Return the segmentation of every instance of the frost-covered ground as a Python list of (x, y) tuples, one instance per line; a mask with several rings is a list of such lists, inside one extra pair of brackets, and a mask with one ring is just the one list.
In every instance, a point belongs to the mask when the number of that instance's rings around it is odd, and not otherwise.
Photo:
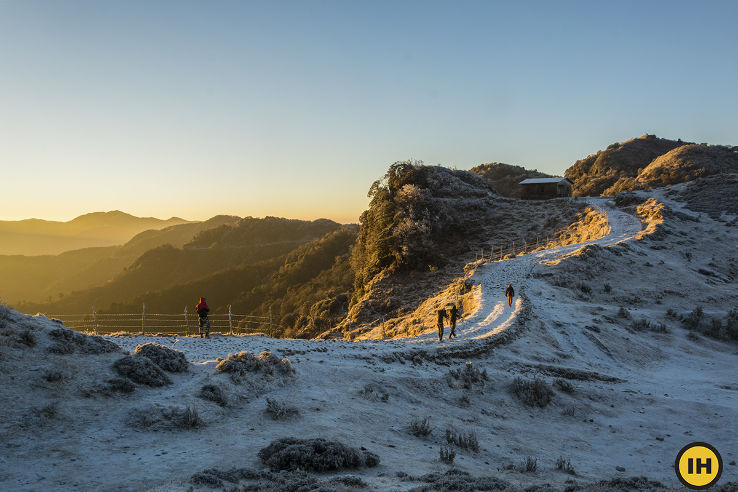
[[(0, 396), (4, 417), (0, 426), (0, 490), (209, 490), (209, 486), (189, 479), (205, 469), (249, 469), (238, 484), (221, 479), (219, 487), (254, 486), (256, 491), (270, 484), (287, 490), (310, 483), (330, 490), (363, 488), (370, 490), (452, 489), (449, 483), (515, 489), (548, 484), (552, 490), (641, 475), (669, 487), (678, 485), (672, 466), (678, 450), (691, 441), (707, 441), (719, 450), (726, 466), (719, 484), (738, 481), (738, 438), (738, 344), (687, 333), (678, 319), (700, 305), (707, 315), (720, 319), (738, 303), (735, 226), (691, 212), (662, 194), (656, 197), (673, 210), (654, 234), (642, 235), (640, 221), (600, 199), (592, 202), (606, 211), (612, 228), (610, 235), (590, 244), (563, 247), (478, 266), (471, 279), (478, 287), (476, 308), (458, 324), (459, 338), (438, 342), (435, 327), (415, 338), (356, 342), (277, 340), (261, 337), (164, 338), (109, 337), (126, 351), (151, 341), (182, 351), (191, 363), (188, 372), (169, 374), (172, 384), (156, 388), (138, 384), (131, 394), (105, 388), (116, 375), (111, 364), (124, 355), (78, 339), (61, 343), (57, 322), (8, 312), (0, 346), (0, 369), (4, 379)], [(257, 451), (281, 437), (326, 438), (371, 451), (380, 457), (379, 466), (312, 475), (266, 473)], [(255, 372), (237, 381), (215, 370), (219, 358), (244, 350), (257, 354), (265, 350), (290, 360), (295, 377)], [(152, 416), (151, 405), (195, 409), (204, 426), (174, 428), (135, 425), (133, 417)], [(553, 393), (546, 407), (526, 406), (511, 390), (515, 377), (529, 380), (540, 378)], [(476, 435), (479, 451), (452, 446), (457, 454), (452, 465), (438, 460), (448, 430)], [(300, 413), (279, 421), (265, 413), (267, 396), (294, 408)], [(197, 396), (204, 385), (221, 387), (228, 401), (225, 407)], [(419, 438), (408, 432), (412, 420), (429, 417), (431, 434)], [(507, 306), (503, 287), (512, 282), (518, 295), (512, 308)], [(520, 471), (521, 462), (529, 456), (537, 460), (536, 471)], [(467, 360), (472, 362), (470, 377), (485, 369), (488, 378), (463, 378)], [(573, 475), (555, 467), (559, 457), (571, 463)], [(626, 486), (644, 488), (647, 482), (625, 481)], [(642, 329), (642, 318), (658, 330)], [(359, 480), (330, 481), (349, 475)], [(254, 473), (264, 472), (260, 483)]]

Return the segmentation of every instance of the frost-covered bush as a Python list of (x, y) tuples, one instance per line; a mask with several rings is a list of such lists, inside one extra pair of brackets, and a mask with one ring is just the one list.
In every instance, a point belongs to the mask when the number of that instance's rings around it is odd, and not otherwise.
[(48, 370), (44, 372), (43, 377), (47, 382), (57, 382), (62, 381), (63, 377), (63, 375), (60, 371), (56, 370)]
[(566, 459), (562, 456), (557, 459), (556, 468), (568, 474), (576, 475), (575, 471), (569, 459)]
[(230, 374), (234, 382), (241, 382), (251, 373), (262, 373), (260, 374), (276, 377), (293, 377), (296, 372), (288, 358), (281, 359), (268, 351), (261, 352), (257, 357), (247, 351), (243, 351), (238, 354), (229, 354), (227, 358), (219, 362), (216, 368), (216, 372)]
[(167, 385), (172, 383), (168, 376), (155, 364), (150, 359), (140, 356), (126, 356), (114, 362), (113, 367), (121, 376), (126, 377), (136, 383), (156, 387)]
[(201, 398), (215, 403), (222, 407), (227, 406), (228, 402), (227, 398), (223, 389), (219, 386), (211, 384), (207, 384), (202, 386), (198, 395)]
[(377, 384), (373, 383), (369, 383), (364, 386), (359, 393), (364, 398), (371, 401), (378, 401), (387, 402), (389, 398), (389, 393)]
[(447, 443), (455, 445), (462, 449), (470, 450), (474, 452), (479, 452), (479, 445), (476, 433), (472, 431), (466, 432), (461, 431), (448, 427), (446, 430), (446, 439)]
[(521, 400), (525, 404), (532, 407), (536, 406), (541, 408), (546, 407), (553, 397), (554, 393), (550, 386), (541, 379), (527, 380), (517, 377), (513, 381), (511, 387), (511, 392)]
[(474, 367), (471, 361), (467, 361), (465, 365), (461, 368), (453, 369), (449, 370), (448, 375), (451, 381), (455, 382), (465, 389), (472, 389), (474, 385), (484, 385), (489, 379), (486, 369), (481, 370), (476, 367)]
[(422, 419), (418, 417), (414, 417), (410, 424), (409, 429), (409, 433), (417, 437), (425, 437), (432, 433), (432, 429), (429, 422), (429, 417), (427, 416)]
[(188, 363), (185, 357), (184, 353), (156, 343), (147, 343), (142, 345), (138, 345), (134, 351), (135, 355), (146, 357), (162, 369), (166, 371), (176, 373), (188, 371)]
[(698, 306), (683, 319), (683, 323), (685, 328), (689, 330), (697, 330), (702, 322), (704, 315), (702, 307)]
[(443, 462), (449, 464), (453, 464), (455, 457), (455, 452), (451, 446), (441, 445), (439, 452), (439, 459)]
[(554, 386), (562, 392), (570, 394), (574, 392), (574, 386), (568, 381), (564, 379), (558, 378), (554, 381)]
[(18, 342), (28, 347), (34, 347), (37, 342), (36, 337), (33, 332), (29, 330), (25, 330), (18, 335)]
[(228, 470), (222, 470), (211, 468), (193, 475), (190, 480), (191, 484), (226, 490), (236, 490), (266, 492), (283, 492), (290, 491), (313, 492), (325, 491), (348, 492), (367, 488), (368, 484), (358, 477), (351, 475), (329, 477), (322, 479), (314, 474), (305, 472), (301, 470), (291, 471), (283, 471), (276, 473), (266, 470), (257, 471), (246, 468), (236, 468)]
[(363, 449), (355, 449), (337, 441), (329, 441), (321, 438), (309, 439), (283, 438), (274, 441), (259, 451), (258, 456), (272, 471), (299, 469), (318, 472), (324, 472), (348, 468), (371, 467), (377, 466), (380, 462), (379, 457), (375, 454)]
[(537, 469), (537, 459), (530, 456), (527, 456), (521, 463), (518, 468), (520, 472), (535, 472)]
[(54, 342), (48, 349), (49, 352), (63, 355), (70, 354), (77, 352), (85, 354), (97, 354), (118, 352), (122, 349), (116, 344), (102, 337), (82, 334), (64, 327), (58, 327), (50, 331), (49, 335)]
[(266, 398), (266, 403), (267, 405), (265, 411), (273, 420), (283, 420), (291, 418), (299, 414), (299, 409), (289, 405), (285, 402)]
[(135, 428), (154, 430), (188, 430), (198, 428), (205, 425), (204, 421), (200, 418), (196, 408), (189, 406), (185, 407), (175, 406), (166, 407), (156, 404), (148, 407), (132, 410), (128, 416), (128, 425)]

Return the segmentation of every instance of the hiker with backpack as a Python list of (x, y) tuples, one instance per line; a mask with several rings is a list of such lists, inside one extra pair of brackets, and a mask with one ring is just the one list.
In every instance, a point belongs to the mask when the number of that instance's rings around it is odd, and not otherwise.
[(203, 335), (203, 328), (205, 328), (204, 337), (209, 338), (210, 322), (208, 318), (209, 308), (204, 297), (200, 297), (199, 303), (196, 305), (196, 309), (199, 319), (199, 333), (202, 339)]
[(512, 306), (513, 298), (515, 294), (514, 290), (511, 284), (508, 284), (508, 285), (505, 291), (505, 295), (507, 296), (509, 306), (511, 307)]
[(455, 304), (453, 304), (449, 312), (450, 329), (449, 340), (453, 337), (456, 337), (455, 329), (457, 320), (460, 316), (459, 317), (459, 312)]
[(439, 342), (441, 342), (443, 337), (444, 327), (444, 320), (448, 315), (445, 309), (446, 308), (442, 308), (437, 311), (437, 322), (439, 338)]

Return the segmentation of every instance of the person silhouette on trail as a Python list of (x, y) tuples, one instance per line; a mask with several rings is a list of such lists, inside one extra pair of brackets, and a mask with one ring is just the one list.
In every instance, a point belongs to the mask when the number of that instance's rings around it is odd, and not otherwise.
[(509, 306), (511, 307), (512, 306), (513, 298), (515, 294), (514, 290), (511, 284), (508, 284), (508, 285), (505, 291), (505, 295), (507, 296)]
[(456, 337), (455, 329), (457, 320), (460, 316), (459, 317), (459, 312), (455, 304), (453, 304), (449, 312), (450, 329), (449, 340), (453, 337)]
[(441, 342), (443, 337), (444, 327), (444, 320), (448, 315), (445, 309), (443, 308), (442, 308), (437, 311), (437, 322), (439, 338), (439, 342)]
[[(209, 338), (210, 320), (209, 322), (208, 316), (209, 308), (204, 297), (200, 297), (199, 303), (196, 305), (196, 309), (199, 319), (199, 333), (202, 339), (203, 336)], [(205, 331), (203, 335), (203, 328), (205, 328)]]

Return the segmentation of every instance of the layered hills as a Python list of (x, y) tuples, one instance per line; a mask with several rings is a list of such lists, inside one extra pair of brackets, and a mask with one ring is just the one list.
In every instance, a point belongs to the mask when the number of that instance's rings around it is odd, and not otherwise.
[(99, 212), (86, 214), (66, 222), (32, 219), (17, 221), (0, 221), (0, 255), (53, 255), (74, 249), (118, 245), (124, 243), (140, 232), (153, 229), (160, 229), (189, 222), (176, 216), (166, 220), (149, 217), (138, 217), (119, 211)]

